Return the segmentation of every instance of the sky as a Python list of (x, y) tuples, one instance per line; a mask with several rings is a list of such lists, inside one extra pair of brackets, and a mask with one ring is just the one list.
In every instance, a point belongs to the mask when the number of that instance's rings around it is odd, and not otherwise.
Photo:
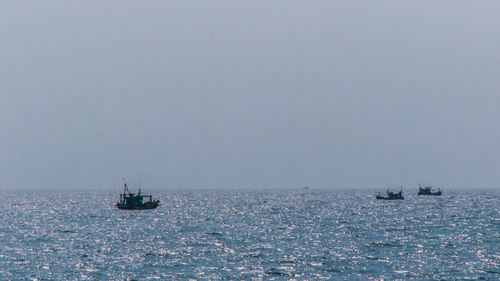
[(305, 186), (322, 188), (415, 187), (419, 182), (440, 187), (499, 187), (500, 180), (500, 1), (436, 1), (299, 1), (295, 0), (259, 1), (154, 1), (110, 0), (106, 1), (6, 0), (0, 2), (0, 188), (120, 188), (123, 177), (131, 184), (154, 188), (299, 188)]

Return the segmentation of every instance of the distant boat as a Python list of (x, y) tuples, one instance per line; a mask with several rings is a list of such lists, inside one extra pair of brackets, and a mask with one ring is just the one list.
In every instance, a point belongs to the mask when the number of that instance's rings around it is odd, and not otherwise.
[(442, 193), (441, 189), (437, 189), (439, 190), (435, 192), (432, 192), (432, 188), (431, 186), (421, 187), (420, 183), (419, 185), (419, 190), (417, 195), (428, 195), (441, 196), (442, 194)]
[(380, 195), (380, 191), (376, 196), (376, 199), (381, 200), (404, 200), (404, 198), (402, 192), (402, 186), (401, 189), (398, 193), (394, 193), (388, 190), (386, 191), (387, 193), (387, 197), (383, 196)]
[[(124, 189), (122, 194), (120, 194), (120, 201), (115, 205), (120, 209), (127, 209), (131, 210), (135, 209), (137, 210), (148, 209), (152, 209), (156, 208), (159, 204), (159, 200), (152, 200), (152, 195), (142, 195), (140, 188), (136, 196), (134, 193), (129, 192), (126, 182), (124, 180)], [(145, 198), (148, 201), (144, 201)]]

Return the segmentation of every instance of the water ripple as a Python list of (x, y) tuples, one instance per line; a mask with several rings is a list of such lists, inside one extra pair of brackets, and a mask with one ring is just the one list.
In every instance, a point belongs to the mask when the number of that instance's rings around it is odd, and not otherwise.
[(310, 189), (306, 190), (250, 191), (156, 191), (162, 203), (158, 209), (141, 211), (124, 211), (114, 208), (116, 194), (102, 191), (54, 191), (42, 192), (14, 191), (1, 198), (0, 244), (0, 279), (21, 280), (153, 280), (190, 279), (213, 280), (225, 279), (306, 280), (332, 279), (339, 280), (428, 280), (471, 279), (497, 280), (500, 276), (500, 195), (498, 190), (448, 190), (444, 197), (420, 197), (408, 194), (406, 200), (397, 202), (376, 201), (371, 190), (339, 191)]

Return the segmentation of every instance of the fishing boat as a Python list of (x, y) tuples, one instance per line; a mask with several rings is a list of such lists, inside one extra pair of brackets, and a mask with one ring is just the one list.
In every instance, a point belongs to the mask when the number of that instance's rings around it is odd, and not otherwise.
[(402, 192), (402, 188), (401, 186), (401, 190), (397, 193), (392, 192), (387, 189), (387, 197), (383, 196), (380, 195), (380, 191), (376, 196), (376, 199), (381, 200), (404, 200), (404, 198)]
[(433, 193), (432, 188), (431, 186), (421, 187), (420, 183), (419, 186), (419, 190), (417, 195), (428, 195), (441, 196), (442, 194), (442, 193), (441, 189), (438, 189), (438, 191), (434, 192)]
[(159, 204), (159, 200), (152, 200), (152, 195), (145, 195), (141, 194), (141, 190), (139, 189), (137, 194), (129, 192), (126, 182), (124, 180), (124, 186), (123, 193), (120, 194), (120, 201), (115, 204), (120, 209), (136, 210), (151, 209), (157, 208)]

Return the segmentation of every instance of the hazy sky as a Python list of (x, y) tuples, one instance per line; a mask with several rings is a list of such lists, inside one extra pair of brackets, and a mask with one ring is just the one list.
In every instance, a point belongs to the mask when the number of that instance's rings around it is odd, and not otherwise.
[(126, 1), (122, 0), (92, 1), (14, 1), (0, 1), (0, 186), (26, 188), (46, 187), (119, 188), (123, 176), (133, 185), (141, 179), (143, 186), (158, 188), (194, 188), (347, 187), (415, 187), (418, 181), (444, 187), (469, 187), (500, 186), (500, 1), (233, 1)]

